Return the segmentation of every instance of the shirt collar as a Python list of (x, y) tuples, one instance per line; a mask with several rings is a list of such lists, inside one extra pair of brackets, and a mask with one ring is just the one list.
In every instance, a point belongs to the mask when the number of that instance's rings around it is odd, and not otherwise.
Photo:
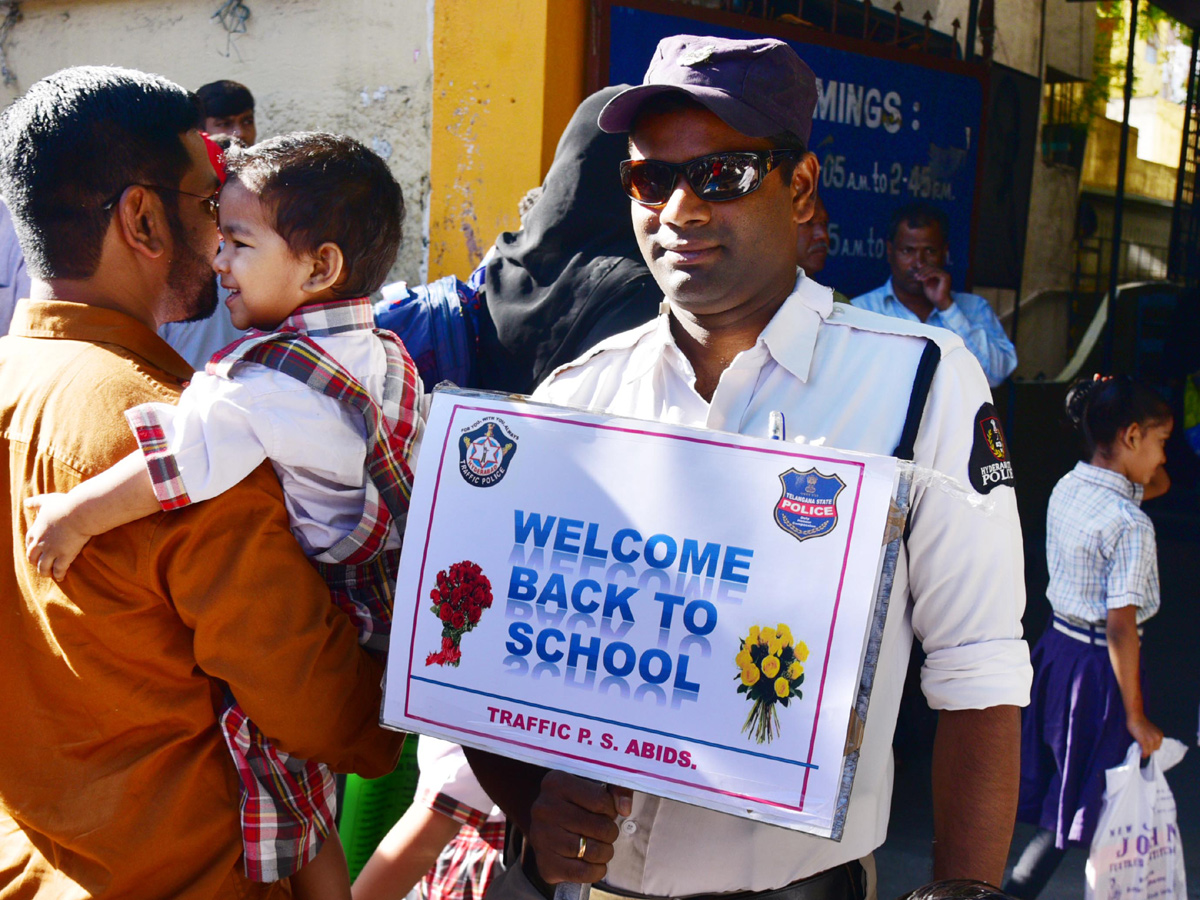
[(1073, 470), (1073, 474), (1088, 483), (1113, 490), (1124, 498), (1132, 501), (1140, 505), (1144, 492), (1144, 487), (1131, 481), (1118, 473), (1080, 461)]
[(759, 341), (765, 344), (772, 357), (802, 382), (806, 382), (809, 375), (818, 332), (822, 323), (831, 314), (833, 307), (832, 291), (809, 278), (801, 271), (798, 275), (794, 290), (762, 332)]
[(156, 333), (134, 318), (123, 312), (91, 305), (60, 300), (35, 301), (23, 300), (17, 304), (9, 331), (10, 335), (39, 339), (61, 339), (119, 346), (141, 358), (153, 367), (186, 381), (193, 376), (193, 367)]
[[(792, 292), (760, 334), (755, 347), (765, 347), (773, 359), (803, 382), (807, 381), (820, 325), (832, 312), (834, 303), (831, 289), (818, 284), (798, 270), (796, 282)], [(660, 314), (651, 331), (640, 341), (627, 366), (624, 381), (631, 382), (643, 376), (660, 359), (675, 365), (684, 375), (692, 372), (690, 363), (676, 345), (671, 330), (669, 305), (665, 299), (660, 307)]]
[[(894, 290), (892, 278), (890, 276), (884, 286), (880, 289), (883, 293), (883, 305), (889, 308), (887, 314), (897, 317), (905, 317), (917, 322), (921, 321), (920, 317), (899, 299)], [(944, 311), (934, 307), (924, 323), (942, 322)], [(958, 302), (959, 294), (951, 290), (951, 298)]]
[[(890, 276), (887, 281), (880, 289), (883, 295), (883, 304), (886, 306), (897, 307), (914, 320), (919, 321), (919, 317), (914, 313), (899, 299), (895, 293), (893, 284), (893, 280)], [(890, 315), (896, 315), (896, 312), (891, 312)]]
[(338, 300), (308, 304), (298, 308), (281, 323), (276, 330), (281, 331), (298, 331), (317, 336), (326, 336), (360, 329), (373, 329), (375, 324), (373, 307), (367, 297), (344, 300)]

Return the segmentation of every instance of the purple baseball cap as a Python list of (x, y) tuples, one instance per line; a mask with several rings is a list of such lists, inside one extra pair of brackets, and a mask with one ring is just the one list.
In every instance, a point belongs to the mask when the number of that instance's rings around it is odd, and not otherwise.
[(642, 104), (651, 97), (668, 92), (681, 92), (695, 99), (737, 131), (752, 137), (769, 137), (787, 130), (808, 143), (817, 96), (815, 75), (787, 43), (773, 39), (733, 40), (707, 36), (677, 35), (661, 39), (641, 85), (629, 88), (612, 99), (599, 114), (598, 125), (605, 132), (629, 132)]

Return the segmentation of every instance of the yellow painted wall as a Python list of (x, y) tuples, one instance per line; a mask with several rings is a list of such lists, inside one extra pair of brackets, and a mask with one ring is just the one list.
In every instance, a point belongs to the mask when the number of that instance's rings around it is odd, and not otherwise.
[(431, 280), (451, 273), (466, 279), (501, 231), (518, 229), (517, 203), (527, 190), (541, 183), (563, 128), (582, 97), (586, 33), (586, 0), (504, 0), (503, 4), (481, 0), (437, 0), (434, 4), (431, 182), (428, 269)]

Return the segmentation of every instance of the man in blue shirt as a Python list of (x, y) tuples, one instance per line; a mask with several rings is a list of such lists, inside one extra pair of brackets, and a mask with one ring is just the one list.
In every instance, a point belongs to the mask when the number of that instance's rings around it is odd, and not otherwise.
[(991, 387), (997, 386), (1016, 368), (1016, 351), (987, 300), (977, 295), (951, 291), (951, 275), (945, 269), (948, 252), (949, 221), (944, 212), (929, 203), (917, 202), (900, 207), (893, 216), (886, 246), (892, 275), (883, 286), (853, 299), (854, 306), (887, 315), (946, 328), (957, 334), (980, 363)]

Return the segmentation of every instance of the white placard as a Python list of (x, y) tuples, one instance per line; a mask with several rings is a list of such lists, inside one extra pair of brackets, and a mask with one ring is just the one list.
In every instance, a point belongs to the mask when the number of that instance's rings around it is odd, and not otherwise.
[(883, 539), (899, 478), (895, 459), (564, 409), (481, 392), (438, 390), (434, 396), (418, 466), (399, 573), (383, 723), (678, 800), (838, 839), (855, 766), (845, 752), (852, 709), (865, 713), (876, 645), (891, 583)]

